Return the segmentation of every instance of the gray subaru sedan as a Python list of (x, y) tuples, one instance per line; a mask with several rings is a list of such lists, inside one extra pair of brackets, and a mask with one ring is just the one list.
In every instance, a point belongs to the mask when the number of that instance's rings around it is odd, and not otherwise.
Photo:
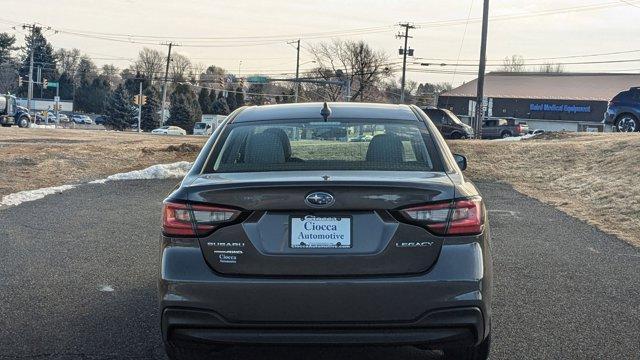
[(225, 346), (294, 344), (407, 345), (442, 351), (446, 359), (487, 359), (490, 347), (492, 274), (488, 219), (483, 200), (475, 186), (462, 175), (467, 159), (452, 153), (429, 118), (416, 106), (354, 103), (307, 103), (240, 108), (232, 113), (207, 142), (184, 181), (164, 200), (159, 291), (162, 336), (170, 359), (213, 359)]

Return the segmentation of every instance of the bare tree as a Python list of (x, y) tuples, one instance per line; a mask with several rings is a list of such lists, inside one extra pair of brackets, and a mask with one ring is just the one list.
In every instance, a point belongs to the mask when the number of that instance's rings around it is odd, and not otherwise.
[(116, 86), (123, 82), (119, 75), (119, 69), (114, 65), (110, 64), (106, 64), (102, 66), (100, 74), (102, 76), (108, 81), (110, 86), (113, 88), (118, 87)]
[[(335, 80), (339, 78), (351, 83), (351, 101), (381, 101), (385, 95), (382, 89), (385, 80), (392, 76), (392, 71), (388, 66), (388, 57), (382, 52), (373, 50), (365, 41), (335, 40), (329, 43), (323, 42), (310, 47), (310, 51), (316, 62), (317, 68), (307, 73), (306, 75), (327, 80)], [(334, 101), (340, 99), (344, 94), (341, 85), (307, 85), (303, 89), (308, 93), (307, 97), (314, 99), (319, 98)]]
[(525, 72), (525, 63), (523, 57), (519, 55), (513, 55), (510, 57), (505, 57), (502, 68), (500, 70), (504, 72)]
[(210, 65), (205, 72), (200, 75), (200, 84), (209, 87), (213, 87), (217, 89), (221, 88), (218, 81), (222, 78), (224, 79), (227, 75), (226, 70), (220, 67), (214, 65)]
[(82, 55), (79, 59), (75, 75), (75, 80), (77, 86), (83, 82), (90, 83), (98, 76), (98, 71), (97, 67), (93, 61), (90, 57), (86, 55)]
[(552, 63), (545, 63), (539, 67), (539, 72), (544, 73), (560, 73), (564, 72), (564, 65), (559, 63), (556, 64)]
[(193, 65), (192, 63), (190, 74), (189, 73), (190, 78), (194, 80), (194, 85), (199, 85), (201, 82), (201, 77), (203, 73), (204, 75), (205, 69), (205, 65), (201, 63), (194, 63)]
[(80, 50), (76, 48), (70, 49), (66, 49), (62, 48), (54, 52), (58, 62), (57, 64), (61, 74), (64, 73), (71, 77), (75, 76), (76, 71), (80, 60), (81, 54)]
[(171, 79), (175, 82), (181, 81), (185, 81), (190, 71), (191, 66), (191, 62), (185, 55), (177, 54), (172, 54), (171, 59), (170, 67), (169, 71)]
[(140, 73), (150, 79), (157, 79), (162, 78), (164, 73), (165, 57), (160, 51), (148, 48), (143, 48), (139, 53), (138, 58), (132, 66), (133, 73)]

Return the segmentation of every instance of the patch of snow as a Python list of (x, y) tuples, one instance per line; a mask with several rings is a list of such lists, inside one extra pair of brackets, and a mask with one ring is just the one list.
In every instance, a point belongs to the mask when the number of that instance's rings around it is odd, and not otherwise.
[(183, 161), (179, 162), (166, 164), (160, 164), (151, 166), (145, 169), (111, 175), (104, 179), (97, 180), (90, 182), (93, 184), (98, 184), (116, 180), (140, 180), (157, 179), (180, 178), (185, 176), (192, 166), (192, 162)]
[(104, 292), (113, 292), (114, 290), (114, 288), (112, 286), (108, 285), (100, 285), (98, 288), (99, 291)]
[(57, 126), (53, 125), (37, 124), (31, 123), (29, 127), (32, 128), (38, 128), (55, 129), (56, 127)]
[(522, 136), (512, 137), (502, 138), (494, 140), (495, 141), (518, 141), (534, 137), (539, 134), (526, 134)]
[(18, 205), (22, 203), (37, 200), (43, 198), (48, 195), (59, 193), (76, 187), (76, 185), (63, 185), (61, 186), (51, 187), (32, 190), (21, 191), (19, 192), (3, 196), (0, 202), (0, 206), (13, 206)]
[[(106, 178), (92, 181), (88, 184), (103, 184), (108, 181), (127, 180), (144, 180), (157, 179), (180, 178), (184, 177), (192, 166), (192, 162), (183, 161), (174, 163), (153, 165), (145, 169), (111, 175)], [(23, 191), (3, 196), (0, 202), (0, 206), (14, 206), (25, 202), (37, 200), (49, 195), (62, 192), (77, 187), (78, 183), (74, 185), (66, 185)]]

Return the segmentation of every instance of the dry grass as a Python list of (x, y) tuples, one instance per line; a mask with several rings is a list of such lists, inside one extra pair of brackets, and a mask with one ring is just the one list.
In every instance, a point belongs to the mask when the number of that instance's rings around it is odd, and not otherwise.
[(204, 137), (161, 136), (146, 134), (84, 130), (60, 129), (21, 129), (13, 127), (0, 129), (0, 198), (4, 195), (18, 191), (88, 181), (102, 178), (115, 173), (144, 168), (157, 163), (167, 163), (184, 160), (192, 161), (205, 141)]
[[(555, 206), (569, 214), (640, 247), (640, 134), (551, 134), (545, 137), (516, 142), (480, 141), (450, 141), (452, 151), (469, 156), (469, 168), (466, 173), (473, 179), (509, 183), (523, 193)], [(21, 129), (0, 127), (0, 196), (18, 191), (87, 181), (103, 178), (111, 174), (143, 168), (155, 164), (194, 159), (206, 139), (198, 137), (156, 136), (145, 134), (80, 130)]]
[(469, 157), (467, 175), (476, 180), (498, 181), (509, 183), (520, 192), (555, 206), (568, 214), (583, 220), (636, 246), (640, 246), (640, 134), (578, 134), (549, 135), (538, 139), (514, 142), (478, 141), (450, 141), (451, 150)]

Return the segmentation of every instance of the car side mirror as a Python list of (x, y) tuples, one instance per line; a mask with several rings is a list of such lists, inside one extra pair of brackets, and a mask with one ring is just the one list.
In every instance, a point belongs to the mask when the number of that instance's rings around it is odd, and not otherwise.
[(461, 171), (462, 171), (466, 170), (467, 166), (467, 159), (465, 156), (457, 154), (453, 154), (453, 156), (457, 164)]

